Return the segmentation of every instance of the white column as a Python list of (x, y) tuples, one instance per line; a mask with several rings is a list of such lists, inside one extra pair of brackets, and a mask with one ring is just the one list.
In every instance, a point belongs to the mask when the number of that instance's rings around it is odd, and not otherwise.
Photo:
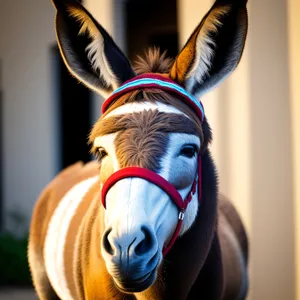
[(300, 36), (299, 32), (300, 28), (300, 0), (288, 0), (288, 15), (289, 49), (289, 65), (290, 87), (290, 108), (292, 120), (291, 124), (292, 126), (293, 152), (292, 156), (293, 162), (293, 187), (294, 209), (295, 231), (295, 271), (296, 293), (296, 299), (300, 300)]
[(248, 2), (251, 8), (249, 33), (250, 39), (250, 87), (251, 149), (251, 164), (252, 174), (251, 178), (252, 190), (252, 230), (251, 250), (254, 279), (252, 287), (253, 299), (294, 299), (295, 282), (294, 275), (294, 233), (292, 181), (292, 150), (290, 125), (291, 119), (289, 101), (288, 43), (287, 36), (287, 2), (283, 0), (253, 0)]

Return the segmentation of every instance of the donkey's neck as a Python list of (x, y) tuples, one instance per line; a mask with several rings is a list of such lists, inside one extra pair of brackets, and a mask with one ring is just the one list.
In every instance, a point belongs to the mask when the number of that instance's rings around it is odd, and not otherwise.
[[(188, 268), (177, 270), (175, 265), (172, 272), (183, 272), (177, 276), (176, 280), (172, 279), (174, 284), (170, 285), (171, 283), (167, 282), (163, 282), (165, 276), (171, 276), (167, 274), (168, 271), (162, 269), (160, 275), (161, 279), (145, 292), (141, 293), (135, 294), (136, 300), (163, 299), (203, 299), (218, 300), (222, 299), (223, 291), (223, 272), (221, 252), (218, 235), (215, 233), (209, 252), (203, 266), (196, 277), (195, 281), (191, 282), (187, 282), (184, 277), (190, 270)], [(172, 264), (169, 261), (164, 264)]]

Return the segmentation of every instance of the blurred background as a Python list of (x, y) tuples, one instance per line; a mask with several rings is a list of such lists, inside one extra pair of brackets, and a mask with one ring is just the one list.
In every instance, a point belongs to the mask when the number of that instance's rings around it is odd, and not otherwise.
[[(250, 241), (250, 287), (248, 300), (300, 300), (300, 0), (249, 0), (249, 30), (245, 51), (239, 66), (235, 73), (218, 88), (202, 99), (215, 136), (212, 149), (220, 175), (220, 189), (236, 206), (247, 228)], [(26, 257), (27, 233), (33, 206), (41, 190), (62, 168), (79, 160), (87, 161), (91, 159), (86, 143), (88, 133), (93, 123), (100, 115), (101, 99), (81, 85), (69, 75), (61, 60), (55, 40), (54, 23), (55, 12), (50, 0), (13, 0), (1, 1), (0, 18), (0, 274), (0, 299), (35, 299), (32, 293), (27, 291), (21, 294), (14, 287), (25, 289), (31, 286)], [(84, 0), (84, 4), (107, 30), (132, 61), (149, 46), (157, 45), (174, 57), (212, 4), (213, 0)]]

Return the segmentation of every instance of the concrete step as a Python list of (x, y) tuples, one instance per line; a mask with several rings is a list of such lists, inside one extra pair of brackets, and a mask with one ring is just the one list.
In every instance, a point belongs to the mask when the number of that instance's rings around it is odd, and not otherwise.
[(17, 288), (3, 288), (5, 289), (0, 289), (0, 300), (38, 300), (38, 299), (34, 290), (33, 289)]

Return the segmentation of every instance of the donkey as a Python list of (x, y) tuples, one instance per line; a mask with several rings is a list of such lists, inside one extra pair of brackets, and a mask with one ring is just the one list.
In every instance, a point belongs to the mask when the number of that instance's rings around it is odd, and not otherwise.
[(28, 256), (34, 286), (40, 299), (220, 299), (245, 299), (248, 288), (247, 264), (248, 260), (248, 243), (245, 230), (237, 212), (230, 202), (218, 195), (218, 183), (216, 170), (209, 149), (212, 135), (199, 97), (217, 85), (235, 69), (242, 55), (247, 32), (247, 19), (246, 0), (217, 0), (194, 31), (174, 62), (156, 49), (148, 51), (144, 58), (138, 58), (135, 69), (105, 30), (77, 0), (52, 0), (56, 9), (56, 29), (59, 48), (65, 63), (72, 74), (88, 87), (107, 98), (102, 107), (103, 114), (93, 127), (89, 137), (91, 149), (98, 159), (85, 165), (80, 162), (65, 169), (45, 188), (35, 206), (31, 223)]

